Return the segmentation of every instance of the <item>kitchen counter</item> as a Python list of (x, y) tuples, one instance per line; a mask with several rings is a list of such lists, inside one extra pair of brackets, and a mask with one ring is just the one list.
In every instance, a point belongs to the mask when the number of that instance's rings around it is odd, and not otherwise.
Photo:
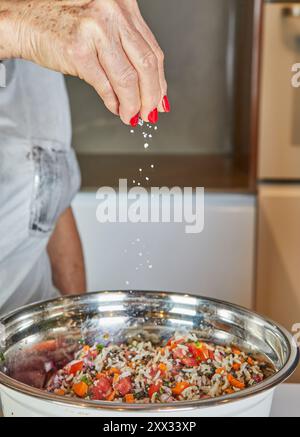
[[(271, 417), (300, 417), (300, 384), (283, 384), (277, 391), (275, 397), (273, 405)], [(0, 407), (0, 417), (1, 415), (1, 404)]]

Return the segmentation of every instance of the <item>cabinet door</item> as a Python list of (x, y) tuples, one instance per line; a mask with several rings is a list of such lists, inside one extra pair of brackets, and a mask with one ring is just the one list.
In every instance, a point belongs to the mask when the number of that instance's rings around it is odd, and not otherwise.
[[(258, 248), (257, 269), (257, 310), (283, 325), (291, 332), (296, 325), (300, 323), (300, 186), (293, 187), (279, 186), (261, 187), (259, 194)], [(300, 368), (295, 379), (300, 383)]]
[(300, 4), (269, 4), (265, 5), (261, 92), (259, 148), (259, 179), (295, 179), (300, 180), (300, 88), (293, 87), (292, 82), (293, 75), (292, 67), (300, 62)]

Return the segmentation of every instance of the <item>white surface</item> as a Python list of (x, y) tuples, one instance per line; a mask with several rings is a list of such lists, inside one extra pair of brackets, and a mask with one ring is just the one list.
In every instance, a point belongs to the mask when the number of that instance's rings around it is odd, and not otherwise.
[[(300, 417), (300, 384), (283, 384), (276, 390), (272, 408), (271, 417)], [(1, 404), (0, 406), (0, 417), (1, 415)]]
[(126, 412), (122, 409), (118, 411), (116, 410), (98, 410), (94, 408), (82, 408), (69, 406), (65, 406), (31, 397), (4, 387), (0, 387), (2, 391), (1, 392), (3, 408), (3, 412), (6, 417), (138, 417), (204, 417), (269, 417), (274, 393), (274, 389), (249, 398), (242, 399), (238, 401), (230, 403), (225, 403), (221, 405), (204, 408), (180, 410), (173, 409), (160, 410), (159, 407), (151, 412), (142, 411), (137, 414), (136, 412)]
[[(99, 224), (96, 219), (96, 209), (99, 203), (96, 199), (95, 193), (79, 193), (74, 202), (74, 208), (83, 242), (87, 265), (89, 291), (121, 289), (161, 290), (179, 292), (187, 292), (205, 295), (230, 301), (248, 307), (252, 307), (253, 297), (254, 243), (255, 237), (256, 200), (254, 196), (207, 194), (205, 200), (205, 230), (200, 234), (185, 235), (184, 224)], [(147, 260), (153, 266), (152, 270), (147, 267)], [(138, 237), (140, 242), (135, 242)], [(144, 254), (140, 258), (139, 253)]]
[(284, 384), (279, 387), (275, 394), (272, 410), (271, 417), (300, 417), (300, 384)]

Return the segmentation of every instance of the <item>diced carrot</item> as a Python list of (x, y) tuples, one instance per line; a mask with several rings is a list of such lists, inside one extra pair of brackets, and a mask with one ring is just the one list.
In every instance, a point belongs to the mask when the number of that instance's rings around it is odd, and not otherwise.
[(62, 396), (66, 395), (65, 394), (65, 390), (61, 389), (57, 389), (53, 392), (57, 395)]
[(225, 390), (226, 394), (232, 394), (236, 392), (232, 389), (230, 388)]
[(88, 352), (90, 349), (91, 348), (87, 345), (86, 344), (83, 348), (84, 353), (85, 352)]
[(116, 373), (115, 373), (113, 377), (113, 384), (116, 384), (118, 381), (120, 377), (120, 375)]
[(114, 367), (113, 367), (109, 370), (109, 374), (113, 375), (114, 374), (119, 374), (121, 373), (119, 369)]
[(79, 397), (83, 398), (87, 395), (88, 389), (88, 385), (84, 382), (80, 382), (75, 384), (74, 384), (72, 388), (73, 388), (74, 393)]
[(220, 368), (216, 369), (215, 373), (218, 374), (223, 374), (225, 372), (225, 368), (221, 367), (223, 368)]
[(116, 391), (112, 391), (112, 392), (107, 398), (108, 401), (113, 401), (115, 397), (116, 393)]
[(176, 387), (172, 388), (172, 393), (175, 395), (180, 395), (184, 390), (190, 386), (191, 385), (187, 382), (182, 381), (184, 382), (179, 382), (174, 386)]
[(236, 371), (240, 370), (241, 366), (241, 364), (239, 363), (234, 363), (233, 366), (232, 366), (235, 371)]
[(102, 377), (106, 377), (106, 374), (102, 372), (100, 374), (99, 372), (96, 376), (97, 381), (98, 380), (102, 378)]
[(161, 362), (158, 366), (158, 368), (162, 373), (163, 371), (163, 373), (167, 371), (167, 367), (166, 364), (162, 363)]
[(134, 395), (132, 394), (128, 394), (126, 395), (125, 396), (125, 402), (128, 403), (134, 403), (135, 399), (134, 400)]
[(238, 348), (234, 347), (231, 348), (233, 353), (236, 355), (240, 355), (241, 353), (241, 352)]
[(255, 364), (254, 360), (250, 357), (249, 356), (247, 361), (249, 365), (253, 366)]
[(239, 389), (243, 389), (245, 388), (245, 384), (242, 382), (241, 382), (235, 378), (230, 374), (228, 376), (228, 380), (230, 384), (234, 387)]

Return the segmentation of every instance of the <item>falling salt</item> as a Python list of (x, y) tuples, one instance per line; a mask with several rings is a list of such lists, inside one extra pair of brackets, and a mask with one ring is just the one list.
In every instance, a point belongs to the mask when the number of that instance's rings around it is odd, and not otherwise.
[(142, 172), (142, 168), (141, 169), (140, 167), (139, 172)]
[(149, 134), (149, 138), (152, 138), (152, 136), (153, 135)]
[(154, 266), (150, 265), (148, 267), (149, 269), (153, 269), (151, 268)]
[(140, 251), (138, 255), (141, 257), (143, 256), (143, 253), (141, 252)]
[(145, 149), (148, 149), (149, 145), (148, 143), (145, 143), (144, 146)]
[(140, 242), (141, 241), (139, 237), (138, 239), (137, 237), (136, 242)]
[(139, 183), (136, 185), (141, 186), (141, 184)]
[(158, 130), (158, 127), (156, 126), (155, 125), (154, 130)]
[(135, 182), (137, 181), (133, 180), (133, 184), (137, 183)]
[(134, 130), (131, 130), (130, 133), (133, 134), (134, 132)]
[(153, 163), (151, 166), (152, 170), (154, 167)]
[(144, 178), (148, 181), (150, 180), (149, 177)]
[(128, 281), (126, 281), (126, 285), (130, 285), (130, 282)]

